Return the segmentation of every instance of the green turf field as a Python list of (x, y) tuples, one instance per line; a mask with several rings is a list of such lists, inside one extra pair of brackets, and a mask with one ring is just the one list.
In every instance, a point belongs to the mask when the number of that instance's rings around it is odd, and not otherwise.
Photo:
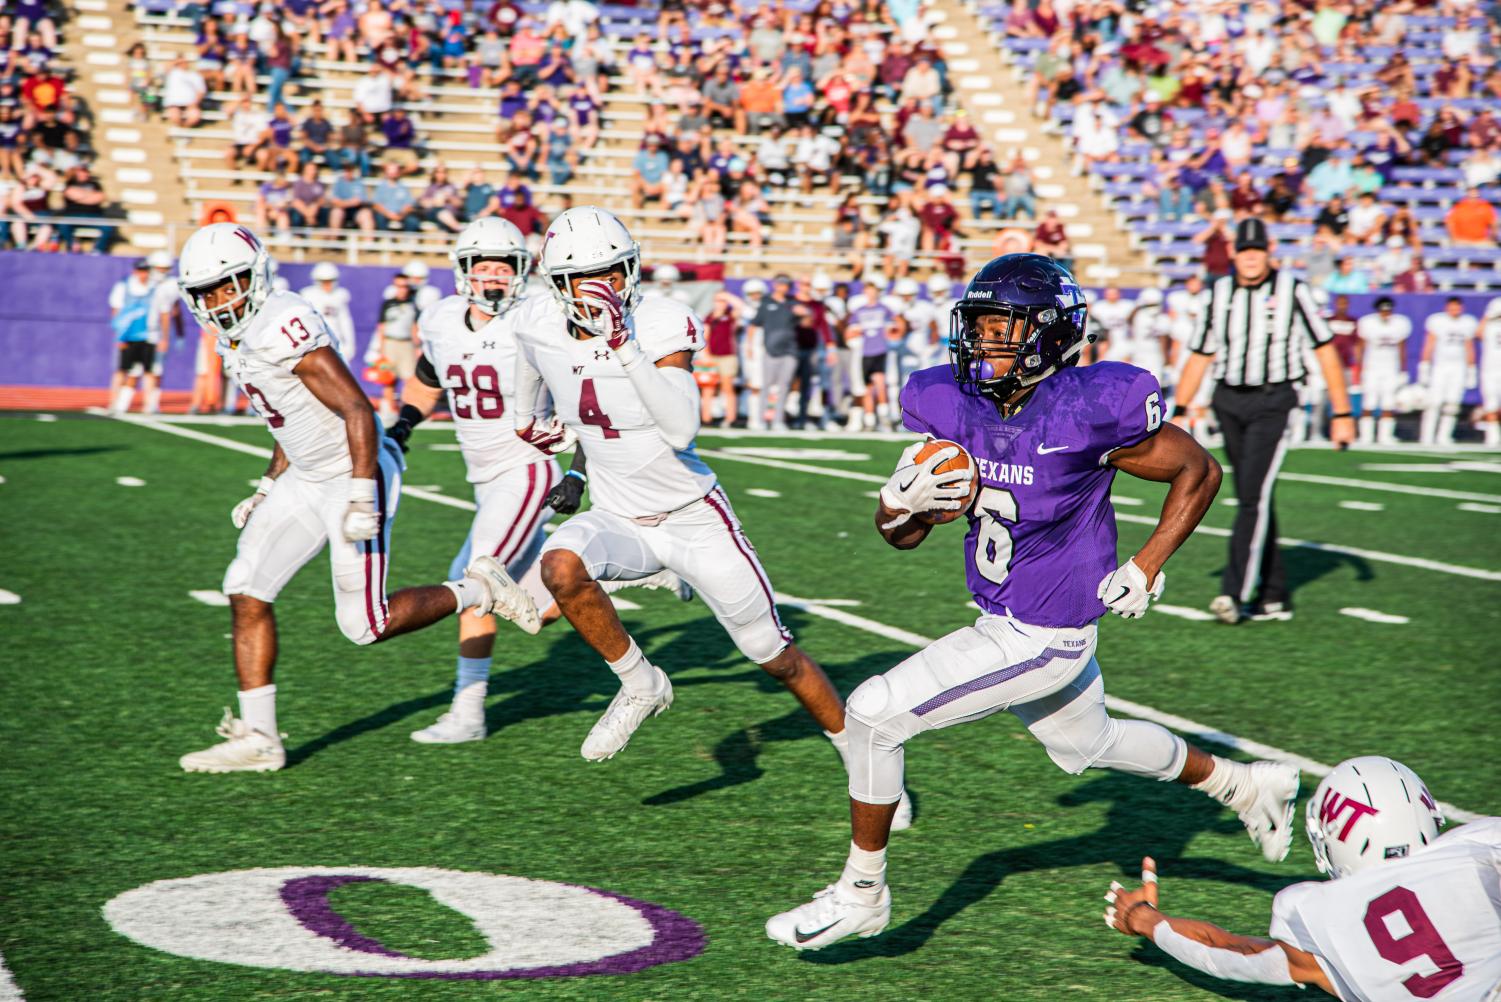
[[(139, 426), (77, 415), (0, 415), (0, 588), (21, 598), (0, 608), (0, 954), (26, 999), (479, 998), (520, 991), (536, 999), (1262, 999), (1306, 997), (1209, 982), (1102, 925), (1102, 893), (1149, 852), (1161, 863), (1165, 906), (1247, 932), (1264, 932), (1274, 891), (1316, 873), (1303, 838), (1283, 865), (1264, 863), (1232, 816), (1195, 793), (1115, 774), (1063, 775), (1008, 715), (918, 738), (906, 756), (919, 822), (892, 842), (893, 922), (885, 935), (802, 957), (765, 939), (762, 924), (837, 876), (849, 838), (839, 760), (789, 696), (736, 653), (702, 604), (682, 605), (663, 593), (624, 593), (641, 608), (622, 614), (647, 653), (673, 676), (677, 702), (610, 763), (586, 765), (577, 747), (615, 688), (612, 675), (563, 624), (533, 639), (503, 626), (488, 707), (490, 740), (456, 747), (417, 746), (408, 736), (447, 707), (455, 648), (451, 622), (365, 650), (349, 645), (335, 627), (325, 559), (318, 558), (282, 593), (278, 707), (291, 767), (266, 775), (183, 775), (176, 757), (210, 744), (221, 707), (234, 704), (227, 612), (188, 595), (218, 588), (235, 543), (227, 513), (265, 466), (261, 458)], [(1380, 752), (1411, 764), (1441, 800), (1479, 814), (1501, 812), (1495, 721), (1501, 698), (1494, 639), (1501, 631), (1501, 478), (1496, 456), (1304, 452), (1289, 455), (1288, 473), (1349, 483), (1287, 479), (1277, 488), (1282, 535), (1343, 548), (1288, 550), (1298, 614), (1293, 622), (1224, 627), (1163, 614), (1103, 624), (1100, 657), (1110, 694), (1321, 762)], [(107, 901), (155, 880), (274, 867), (443, 869), (518, 876), (606, 890), (686, 915), (706, 937), (699, 955), (623, 975), (506, 981), (337, 976), (174, 956), (117, 934), (101, 912)], [(870, 497), (902, 447), (896, 441), (705, 437), (702, 441), (778, 591), (815, 604), (782, 612), (801, 642), (846, 692), (913, 649), (872, 623), (931, 637), (970, 622), (957, 526), (939, 530), (920, 551), (891, 551), (872, 530)], [(487, 941), (469, 918), (420, 889), (395, 882), (342, 883), (324, 895), (348, 933), (433, 962), (484, 954)], [(441, 580), (469, 522), (464, 509), (408, 496), (394, 528), (392, 587)], [(1215, 595), (1225, 539), (1201, 533), (1169, 564), (1166, 604), (1197, 611)], [(469, 499), (450, 431), (417, 434), (406, 482)], [(1162, 489), (1122, 477), (1115, 485), (1122, 517), (1150, 519)], [(215, 440), (270, 446), (260, 428), (192, 425)], [(224, 935), (223, 950), (239, 956), (260, 937), (249, 919)], [(1123, 520), (1123, 553), (1136, 548), (1149, 526)], [(1409, 621), (1379, 624), (1340, 612), (1354, 607)], [(1218, 502), (1204, 525), (1228, 528), (1234, 510)], [(545, 940), (570, 934), (541, 920), (527, 930)], [(226, 894), (214, 914), (234, 917), (241, 902)]]

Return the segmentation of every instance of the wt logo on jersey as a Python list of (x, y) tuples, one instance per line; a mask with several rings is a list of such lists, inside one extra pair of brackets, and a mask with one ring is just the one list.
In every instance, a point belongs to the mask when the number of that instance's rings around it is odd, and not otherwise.
[[(698, 956), (706, 946), (703, 931), (695, 922), (672, 910), (598, 889), (513, 876), (429, 868), (323, 868), (289, 867), (222, 872), (153, 882), (120, 895), (104, 905), (104, 917), (117, 932), (143, 945), (179, 956), (254, 967), (368, 977), (487, 980), (622, 974)], [(489, 949), (466, 959), (438, 960), (406, 955), (360, 932), (332, 903), (330, 893), (351, 883), (393, 883), (426, 890), (436, 902), (468, 918)]]
[(1345, 841), (1356, 822), (1363, 816), (1379, 814), (1376, 808), (1352, 798), (1343, 796), (1331, 788), (1326, 794), (1319, 807), (1319, 820), (1326, 828), (1336, 822), (1348, 808), (1350, 815), (1337, 835), (1338, 841)]

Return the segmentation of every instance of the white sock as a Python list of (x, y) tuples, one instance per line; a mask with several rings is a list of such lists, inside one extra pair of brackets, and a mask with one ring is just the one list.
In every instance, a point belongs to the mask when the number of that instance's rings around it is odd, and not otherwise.
[(841, 890), (857, 900), (872, 903), (878, 899), (885, 886), (886, 850), (864, 850), (851, 841), (848, 859), (838, 883)]
[(1455, 416), (1446, 414), (1438, 421), (1437, 444), (1452, 444), (1454, 440), (1454, 433), (1457, 421)]
[(1484, 434), (1484, 444), (1490, 446), (1501, 445), (1501, 424), (1496, 421), (1486, 421), (1482, 426)]
[(243, 690), (238, 693), (241, 719), (250, 727), (280, 743), (281, 738), (277, 727), (275, 702), (276, 688), (274, 683), (249, 690)]
[(155, 388), (146, 392), (145, 403), (146, 412), (150, 414), (156, 414), (160, 412), (160, 406), (161, 390)]
[(457, 580), (444, 582), (444, 585), (452, 591), (458, 603), (457, 612), (482, 605), (488, 597), (486, 589), (482, 582), (474, 578), (465, 577)]
[(460, 655), (458, 659), (453, 704), (453, 709), (466, 718), (483, 719), (489, 672), (492, 662), (492, 658), (467, 658)]
[(1249, 806), (1254, 794), (1254, 788), (1246, 765), (1211, 755), (1213, 765), (1210, 776), (1191, 788), (1205, 793), (1213, 799), (1235, 810), (1241, 810)]
[(128, 411), (133, 400), (134, 394), (134, 388), (128, 385), (121, 388), (115, 402), (115, 410), (120, 413), (124, 413)]
[(650, 695), (657, 690), (655, 667), (644, 657), (633, 637), (627, 651), (618, 660), (607, 662), (612, 672), (616, 674), (624, 688), (630, 693), (640, 695)]
[(1375, 419), (1371, 416), (1363, 416), (1359, 419), (1358, 426), (1358, 437), (1360, 442), (1364, 444), (1372, 444), (1375, 440)]
[(1396, 442), (1396, 420), (1392, 417), (1381, 417), (1378, 423), (1378, 442), (1382, 444), (1389, 444)]
[(822, 732), (832, 743), (847, 771), (849, 763), (849, 739), (847, 730), (842, 730), (837, 733), (826, 731)]

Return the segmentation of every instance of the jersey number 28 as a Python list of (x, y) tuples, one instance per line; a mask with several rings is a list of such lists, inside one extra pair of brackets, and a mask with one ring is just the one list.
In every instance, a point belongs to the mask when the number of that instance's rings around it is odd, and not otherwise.
[(461, 365), (449, 365), (446, 374), (448, 379), (456, 381), (456, 385), (450, 387), (455, 417), (463, 419), (492, 419), (501, 417), (504, 413), (504, 401), (498, 374), (494, 366), (480, 365), (467, 372)]

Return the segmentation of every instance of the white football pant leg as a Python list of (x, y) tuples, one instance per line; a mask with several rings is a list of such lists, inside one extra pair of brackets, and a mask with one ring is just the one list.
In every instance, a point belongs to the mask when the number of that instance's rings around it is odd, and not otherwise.
[(267, 497), (253, 510), (249, 520), (239, 536), (236, 555), (226, 571), (221, 591), (227, 595), (241, 594), (272, 603), (292, 576), (323, 548), (327, 535), (320, 507), (323, 498), (314, 485), (302, 481), (294, 470), (289, 469), (277, 478)]
[(544, 504), (547, 494), (561, 477), (556, 460), (548, 459), (506, 471), (488, 482), (474, 485), (476, 512), (463, 546), (449, 568), (449, 580), (459, 579), (474, 556), (485, 554), (493, 556), (502, 563), (513, 580), (521, 581), (540, 551), (540, 536), (553, 511)]
[(595, 508), (573, 515), (554, 533), (546, 539), (541, 551), (543, 555), (554, 550), (564, 550), (577, 554), (591, 578), (597, 581), (636, 580), (654, 574), (664, 567), (642, 536), (647, 529), (630, 520)]
[(347, 507), (348, 481), (342, 478), (319, 485), (325, 498), (322, 508), (329, 544), (336, 619), (342, 633), (354, 644), (367, 645), (381, 639), (389, 620), (386, 592), (391, 533), (400, 497), (403, 462), (391, 449), (381, 448), (377, 484), (377, 509), (381, 514), (380, 532), (370, 540), (353, 544), (343, 537), (342, 524)]
[(643, 539), (652, 547), (659, 561), (692, 586), (719, 621), (743, 656), (760, 665), (772, 660), (784, 651), (793, 638), (779, 619), (770, 583), (723, 490), (717, 487), (701, 502), (688, 506), (659, 525), (643, 529)]
[(974, 624), (944, 636), (884, 674), (867, 680), (852, 693), (846, 705), (851, 797), (862, 802), (880, 804), (897, 802), (903, 790), (904, 742), (920, 732), (980, 719), (1019, 703), (1034, 701), (1067, 686), (1091, 661), (1096, 638), (1096, 628), (1064, 629), (1030, 627), (1005, 617), (985, 615)]
[(1062, 688), (1035, 700), (1011, 705), (1010, 710), (1044, 746), (1053, 761), (1070, 774), (1079, 774), (1089, 768), (1107, 768), (1166, 781), (1176, 779), (1186, 763), (1187, 746), (1183, 739), (1155, 723), (1110, 717), (1105, 708), (1103, 682), (1098, 662), (1091, 656), (1083, 671)]

